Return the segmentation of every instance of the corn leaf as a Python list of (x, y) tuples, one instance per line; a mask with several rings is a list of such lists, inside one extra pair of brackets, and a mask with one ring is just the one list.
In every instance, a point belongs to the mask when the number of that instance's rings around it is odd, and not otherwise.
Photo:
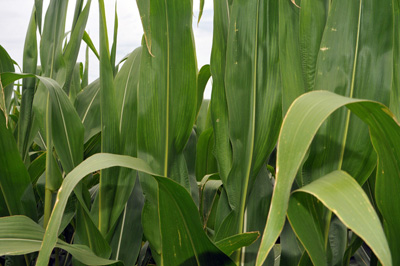
[[(156, 176), (156, 179), (159, 185), (158, 194), (160, 217), (160, 225), (162, 240), (162, 244), (161, 265), (234, 265), (230, 258), (212, 243), (203, 230), (197, 208), (186, 189), (170, 179)], [(235, 237), (232, 239), (220, 243), (229, 253), (238, 247), (252, 242), (257, 234), (249, 235), (251, 239), (244, 239), (248, 235)], [(230, 245), (233, 241), (236, 245)]]
[(197, 90), (197, 111), (196, 116), (197, 116), (200, 110), (201, 105), (203, 102), (203, 95), (207, 84), (211, 76), (210, 67), (210, 65), (203, 65), (198, 73), (198, 78), (197, 76), (198, 81)]
[(85, 128), (84, 137), (85, 144), (88, 140), (101, 131), (101, 122), (100, 99), (100, 83), (98, 79), (91, 83), (80, 92), (77, 96), (75, 104), (75, 108)]
[[(106, 23), (104, 0), (99, 1), (100, 35), (100, 82), (101, 124), (102, 128), (101, 143), (101, 151), (118, 154), (120, 153), (120, 141), (119, 122), (114, 84), (113, 66), (111, 65), (109, 48), (109, 44)], [(99, 219), (98, 226), (103, 235), (107, 234), (110, 228), (110, 219), (112, 209), (116, 195), (116, 188), (118, 185), (118, 179), (114, 178), (119, 174), (119, 168), (112, 168), (110, 169), (101, 170), (98, 198), (99, 203), (98, 214)]]
[[(138, 110), (137, 131), (138, 157), (146, 161), (159, 175), (171, 177), (190, 191), (190, 182), (183, 151), (191, 133), (197, 109), (197, 65), (195, 57), (195, 51), (192, 28), (192, 15), (193, 5), (192, 1), (181, 2), (176, 0), (168, 1), (157, 0), (157, 1), (138, 0), (137, 2), (145, 34), (142, 43), (142, 51), (140, 71), (140, 80), (138, 88)], [(151, 222), (143, 224), (145, 236), (149, 241), (154, 253), (161, 254), (161, 243), (160, 233), (157, 229), (159, 221), (157, 207), (157, 196), (156, 191), (157, 183), (152, 179), (141, 175), (142, 188), (146, 196), (146, 200), (143, 213), (143, 219)]]
[(213, 40), (210, 64), (210, 69), (213, 81), (212, 86), (212, 92), (210, 106), (213, 129), (214, 129), (215, 143), (214, 154), (218, 164), (218, 168), (222, 182), (226, 183), (228, 174), (231, 168), (232, 160), (232, 150), (228, 134), (228, 112), (226, 100), (225, 85), (225, 75), (226, 53), (227, 40), (229, 23), (229, 7), (227, 1), (214, 1)]
[(232, 145), (233, 155), (232, 168), (228, 176), (227, 183), (224, 183), (231, 207), (235, 213), (235, 224), (229, 227), (233, 230), (229, 235), (241, 233), (243, 229), (245, 207), (248, 194), (262, 165), (275, 146), (277, 138), (277, 130), (281, 124), (280, 79), (278, 68), (274, 67), (278, 62), (277, 15), (278, 4), (274, 1), (238, 1), (233, 3), (230, 18), (227, 51), (227, 62), (225, 75), (227, 104), (229, 113), (229, 134)]
[[(0, 82), (0, 112), (1, 110), (6, 119), (6, 125), (8, 128), (9, 106), (9, 102), (10, 102), (13, 89), (13, 84), (5, 84), (2, 82)], [(13, 72), (14, 68), (13, 61), (5, 49), (1, 46), (0, 47), (0, 73), (7, 72)]]
[[(315, 90), (327, 90), (344, 96), (375, 100), (388, 105), (391, 86), (391, 75), (392, 63), (391, 56), (393, 44), (391, 30), (381, 32), (380, 27), (389, 29), (393, 28), (391, 1), (379, 1), (379, 9), (373, 1), (364, 1), (336, 1), (332, 3), (323, 37), (321, 42), (316, 69)], [(313, 180), (338, 169), (345, 170), (362, 184), (370, 175), (376, 164), (376, 155), (370, 142), (366, 125), (354, 115), (350, 115), (349, 110), (343, 109), (334, 114), (324, 123), (311, 147), (309, 158), (303, 169), (303, 184), (307, 184)], [(378, 33), (380, 38), (375, 37)]]
[(324, 248), (324, 240), (322, 235), (312, 231), (318, 228), (318, 224), (314, 221), (311, 213), (303, 206), (307, 204), (307, 197), (312, 196), (316, 197), (344, 223), (349, 228), (356, 234), (360, 236), (378, 257), (383, 265), (392, 265), (391, 257), (389, 247), (378, 216), (372, 206), (367, 196), (363, 190), (353, 178), (343, 171), (337, 170), (295, 191), (289, 202), (288, 218), (294, 230), (309, 254), (314, 265), (327, 265), (327, 259)]
[(282, 96), (283, 114), (285, 114), (293, 101), (298, 97), (305, 92), (305, 82), (303, 78), (302, 66), (300, 50), (299, 33), (299, 8), (294, 4), (292, 0), (281, 0), (279, 3), (279, 57), (280, 71), (282, 75)]
[[(393, 120), (393, 116), (387, 108), (380, 104), (372, 101), (354, 99), (343, 97), (329, 92), (317, 91), (305, 95), (297, 99), (290, 109), (283, 123), (278, 143), (276, 184), (272, 200), (268, 218), (257, 260), (257, 265), (261, 265), (268, 253), (271, 249), (283, 227), (285, 219), (285, 215), (288, 205), (291, 186), (298, 170), (310, 144), (318, 129), (323, 122), (332, 112), (345, 105), (366, 123), (369, 125), (370, 129), (371, 138), (378, 155), (387, 158), (385, 161), (390, 163), (381, 168), (384, 172), (388, 171), (393, 173), (389, 178), (382, 178), (377, 174), (377, 182), (381, 183), (386, 182), (392, 183), (392, 187), (399, 182), (393, 178), (398, 175), (391, 171), (399, 171), (392, 167), (399, 164), (394, 157), (388, 156), (394, 152), (385, 147), (396, 147), (395, 143), (399, 140), (400, 132), (398, 124)], [(383, 254), (376, 254), (382, 262), (387, 262), (387, 257)], [(397, 197), (396, 195), (386, 192), (384, 196), (380, 193), (380, 197)], [(396, 247), (391, 243), (389, 239), (389, 245), (391, 249)], [(383, 219), (393, 219), (385, 214)], [(387, 204), (383, 204), (381, 212)], [(386, 231), (390, 227), (384, 226)], [(391, 216), (396, 219), (392, 212)], [(379, 243), (373, 243), (375, 246)]]
[[(120, 117), (119, 128), (121, 139), (121, 154), (137, 157), (137, 139), (136, 135), (137, 125), (137, 90), (139, 75), (139, 71), (142, 48), (141, 47), (134, 50), (130, 55), (116, 76), (115, 81), (117, 107), (119, 107), (118, 114)], [(111, 214), (110, 221), (112, 227), (116, 221), (117, 221), (122, 212), (135, 184), (136, 176), (136, 172), (129, 169), (120, 169), (118, 185), (116, 189), (116, 194)]]
[(105, 154), (96, 154), (86, 160), (71, 171), (65, 178), (63, 183), (58, 192), (56, 203), (54, 206), (46, 231), (37, 262), (37, 265), (46, 265), (49, 259), (52, 250), (56, 243), (58, 232), (61, 222), (63, 213), (65, 209), (68, 198), (76, 186), (84, 177), (93, 172), (106, 168), (117, 166), (125, 167), (144, 172), (151, 175), (156, 175), (149, 165), (140, 159), (121, 155)]
[(301, 59), (303, 74), (303, 79), (305, 83), (305, 91), (309, 91), (314, 88), (314, 84), (316, 72), (316, 66), (318, 54), (320, 49), (320, 45), (325, 26), (328, 8), (327, 5), (327, 1), (323, 0), (314, 1), (306, 0), (301, 0), (301, 7), (299, 17), (299, 42)]
[[(33, 126), (34, 121), (33, 120), (32, 105), (36, 81), (34, 78), (27, 78), (22, 81), (22, 95), (18, 125), (18, 146), (21, 156), (24, 161), (27, 159), (28, 149), (33, 140), (34, 135), (30, 132)], [(38, 50), (37, 45), (37, 23), (36, 16), (37, 12), (34, 7), (27, 31), (25, 40), (23, 58), (23, 73), (36, 73), (37, 67)]]
[(127, 266), (131, 262), (136, 260), (139, 254), (142, 244), (143, 234), (143, 230), (141, 222), (141, 215), (144, 203), (144, 196), (138, 178), (136, 178), (135, 184), (131, 194), (126, 204), (122, 214), (117, 222), (116, 229), (112, 238), (110, 244), (113, 249), (113, 254), (112, 258), (123, 261)]
[(392, 1), (393, 9), (392, 7), (393, 13), (393, 65), (392, 86), (390, 99), (390, 103), (389, 107), (395, 115), (398, 121), (400, 120), (400, 106), (399, 102), (400, 96), (400, 3), (397, 1)]

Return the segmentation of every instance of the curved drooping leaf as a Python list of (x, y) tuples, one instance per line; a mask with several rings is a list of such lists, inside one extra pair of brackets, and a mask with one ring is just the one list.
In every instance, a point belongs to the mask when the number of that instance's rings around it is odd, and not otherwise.
[[(393, 65), (391, 56), (393, 48), (392, 33), (393, 24), (391, 0), (353, 1), (340, 0), (332, 2), (320, 46), (316, 68), (315, 85), (314, 90), (327, 90), (346, 97), (376, 100), (388, 106), (392, 80), (391, 73)], [(320, 129), (310, 149), (309, 157), (303, 168), (303, 183), (306, 184), (319, 177), (338, 169), (342, 169), (358, 180), (361, 185), (370, 175), (376, 164), (376, 155), (370, 142), (367, 126), (356, 116), (344, 108), (330, 116)], [(382, 32), (382, 28), (388, 29)]]
[[(400, 142), (400, 130), (390, 111), (384, 106), (376, 102), (348, 98), (324, 91), (317, 91), (300, 96), (293, 104), (284, 120), (279, 138), (277, 156), (277, 174), (275, 187), (268, 218), (257, 260), (257, 265), (261, 265), (267, 256), (284, 225), (286, 211), (288, 206), (290, 191), (293, 181), (310, 144), (318, 129), (325, 119), (336, 110), (345, 105), (360, 118), (369, 125), (372, 142), (379, 158), (379, 165), (380, 173), (377, 173), (377, 183), (385, 187), (376, 196), (379, 208), (384, 219), (392, 222), (383, 224), (387, 235), (390, 249), (396, 249), (396, 241), (392, 240), (387, 232), (392, 230), (393, 235), (397, 230), (394, 225), (399, 219), (393, 210), (384, 209), (395, 205), (389, 203), (389, 196), (391, 201), (398, 198), (398, 193), (388, 190), (399, 185), (399, 181), (395, 177), (399, 176), (398, 159), (394, 154), (399, 151), (391, 149)], [(393, 262), (398, 258), (393, 254)]]
[[(58, 193), (57, 198), (42, 244), (37, 262), (37, 265), (46, 265), (49, 259), (52, 249), (56, 246), (58, 230), (60, 226), (63, 212), (66, 206), (67, 201), (75, 186), (87, 175), (92, 172), (109, 167), (119, 166), (137, 170), (154, 176), (159, 184), (158, 195), (158, 202), (161, 219), (162, 246), (163, 250), (162, 255), (163, 265), (178, 265), (173, 263), (179, 261), (183, 262), (186, 260), (196, 263), (206, 263), (203, 265), (233, 265), (228, 256), (221, 252), (208, 238), (202, 228), (199, 215), (197, 208), (186, 189), (170, 179), (158, 176), (150, 167), (147, 163), (140, 159), (127, 156), (110, 154), (96, 154), (86, 160), (67, 175)], [(180, 255), (175, 257), (174, 253), (179, 253)], [(176, 207), (171, 210), (171, 205)]]
[(232, 167), (225, 185), (231, 207), (235, 213), (235, 225), (231, 226), (232, 231), (229, 235), (243, 232), (244, 214), (248, 194), (262, 165), (275, 146), (281, 121), (281, 102), (280, 75), (277, 66), (279, 62), (278, 57), (278, 1), (243, 0), (233, 2), (230, 17), (227, 51), (225, 79), (226, 85), (226, 95), (229, 117), (229, 135), (232, 146), (233, 156)]
[[(12, 216), (0, 218), (0, 256), (7, 255), (20, 255), (39, 251), (45, 231), (42, 227), (27, 217), (18, 215), (16, 216)], [(120, 262), (105, 259), (97, 256), (86, 246), (80, 245), (71, 245), (59, 239), (57, 239), (56, 247), (64, 249), (81, 262), (90, 265), (108, 265), (116, 263), (121, 266)]]
[(68, 174), (65, 178), (63, 183), (58, 192), (56, 203), (53, 209), (41, 248), (37, 263), (37, 265), (46, 265), (49, 259), (51, 252), (55, 245), (62, 217), (68, 198), (77, 184), (87, 175), (98, 170), (115, 166), (126, 167), (147, 173), (151, 175), (156, 175), (152, 169), (141, 159), (121, 155), (107, 154), (97, 154), (87, 159)]
[[(149, 1), (145, 0), (138, 0), (137, 2), (144, 30), (144, 39), (142, 43), (142, 52), (140, 66), (140, 80), (138, 88), (138, 112), (137, 129), (138, 157), (146, 161), (160, 175), (167, 176), (177, 181), (190, 192), (190, 181), (184, 157), (182, 153), (191, 133), (197, 110), (197, 66), (192, 27), (192, 19), (193, 5), (192, 1), (164, 0)], [(154, 254), (161, 252), (160, 234), (158, 225), (159, 221), (157, 208), (157, 197), (156, 193), (157, 183), (152, 179), (140, 174), (142, 186), (146, 199), (142, 218), (145, 236), (149, 241)]]
[(311, 233), (319, 227), (317, 221), (308, 221), (313, 219), (312, 214), (304, 207), (307, 203), (307, 197), (314, 196), (319, 200), (342, 221), (350, 229), (356, 234), (360, 236), (365, 242), (379, 258), (383, 265), (392, 265), (391, 259), (390, 250), (378, 216), (363, 190), (353, 178), (343, 171), (337, 170), (293, 192), (289, 203), (288, 218), (296, 234), (306, 249), (314, 265), (328, 265), (323, 234), (320, 232)]

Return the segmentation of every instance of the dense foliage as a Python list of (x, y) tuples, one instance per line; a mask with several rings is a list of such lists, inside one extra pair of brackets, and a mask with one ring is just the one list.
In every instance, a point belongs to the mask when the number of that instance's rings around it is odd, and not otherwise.
[[(15, 63), (0, 45), (0, 261), (1, 265), (227, 265), (400, 265), (400, 126), (397, 121), (400, 117), (400, 0), (214, 0), (213, 40), (210, 64), (198, 69), (192, 27), (193, 1), (165, 0), (136, 0), (144, 31), (141, 47), (134, 49), (122, 62), (116, 63), (117, 26), (114, 29), (111, 50), (107, 31), (104, 0), (99, 0), (99, 24), (100, 42), (96, 49), (85, 29), (92, 0), (77, 0), (72, 28), (66, 35), (67, 0), (51, 0), (43, 19), (43, 0), (36, 0), (26, 36), (21, 73), (15, 73)], [(88, 52), (94, 53), (100, 62), (99, 79), (88, 83)], [(76, 62), (81, 44), (86, 45), (86, 62)], [(212, 78), (211, 100), (203, 99), (204, 88)]]

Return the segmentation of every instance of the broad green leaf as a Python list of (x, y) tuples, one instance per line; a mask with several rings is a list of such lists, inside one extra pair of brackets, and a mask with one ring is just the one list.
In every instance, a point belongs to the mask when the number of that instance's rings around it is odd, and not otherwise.
[(139, 157), (147, 160), (154, 169), (162, 175), (167, 176), (176, 155), (182, 151), (189, 137), (194, 121), (197, 105), (196, 65), (194, 45), (192, 37), (192, 5), (191, 1), (184, 4), (173, 1), (164, 2), (159, 0), (150, 2), (150, 11), (141, 10), (138, 0), (139, 10), (142, 16), (150, 16), (151, 40), (152, 45), (151, 54), (144, 48), (141, 56), (140, 79), (138, 97), (138, 141)]
[[(388, 165), (381, 166), (384, 171), (396, 171), (396, 168), (392, 168), (396, 159), (393, 157), (393, 150), (385, 147), (396, 147), (396, 142), (400, 139), (399, 125), (393, 120), (393, 116), (387, 108), (380, 104), (372, 101), (353, 99), (340, 96), (329, 92), (321, 91), (318, 91), (300, 96), (291, 107), (283, 123), (278, 143), (277, 162), (277, 172), (275, 188), (272, 200), (268, 218), (257, 260), (257, 265), (260, 265), (265, 259), (283, 227), (286, 212), (288, 205), (290, 191), (293, 181), (310, 144), (318, 129), (325, 119), (336, 110), (345, 105), (365, 122), (369, 125), (372, 142), (380, 158), (379, 162), (386, 161), (381, 156), (387, 156)], [(386, 182), (393, 183), (391, 187), (399, 182), (392, 177), (399, 175), (393, 173), (390, 177), (384, 178), (377, 176), (377, 182)], [(388, 213), (383, 214), (384, 219), (390, 219), (394, 216), (392, 210), (389, 218)], [(396, 195), (386, 192), (384, 197), (391, 197), (391, 202)], [(389, 240), (389, 246), (393, 249), (391, 241)], [(389, 204), (384, 204), (380, 206), (386, 206)], [(380, 208), (381, 214), (383, 209)]]
[(123, 261), (128, 266), (132, 261), (136, 261), (137, 259), (142, 245), (143, 231), (141, 223), (141, 215), (144, 203), (144, 196), (138, 179), (136, 179), (135, 185), (123, 211), (123, 213), (117, 223), (117, 228), (114, 233), (111, 243), (113, 250), (112, 258), (114, 259)]
[[(212, 243), (203, 230), (197, 208), (186, 189), (171, 179), (155, 176), (158, 183), (158, 200), (160, 215), (160, 228), (162, 239), (162, 244), (161, 265), (234, 265), (230, 258)], [(229, 251), (234, 247), (228, 248), (226, 244), (230, 243), (228, 239), (228, 243), (224, 242), (223, 245)]]
[(225, 253), (225, 254), (230, 255), (235, 251), (239, 249), (240, 248), (251, 245), (254, 241), (256, 241), (259, 236), (259, 232), (248, 232), (240, 234), (234, 235), (219, 241), (214, 244)]
[(279, 0), (279, 62), (280, 72), (282, 76), (282, 104), (283, 114), (285, 114), (291, 104), (297, 97), (306, 92), (305, 83), (303, 76), (300, 49), (301, 48), (299, 34), (300, 22), (299, 13), (300, 9), (294, 4), (292, 0)]
[[(306, 198), (300, 194), (307, 193), (317, 198), (329, 209), (350, 229), (356, 234), (359, 235), (378, 257), (383, 265), (392, 265), (391, 257), (389, 247), (378, 216), (372, 206), (367, 196), (363, 190), (353, 178), (343, 171), (335, 171), (295, 191), (290, 201), (289, 206), (288, 217), (297, 235), (309, 254), (311, 259), (315, 265), (327, 265), (327, 260), (324, 249), (323, 240), (319, 238), (320, 242), (316, 241), (312, 234), (309, 234), (307, 228), (312, 228), (305, 218), (311, 217), (311, 214), (303, 206)], [(311, 249), (311, 247), (318, 247), (317, 243), (323, 244), (319, 246), (320, 250)]]
[(214, 1), (213, 37), (213, 40), (210, 63), (210, 69), (213, 81), (212, 86), (212, 92), (210, 106), (211, 116), (215, 139), (214, 155), (218, 163), (218, 167), (221, 179), (226, 184), (228, 174), (231, 168), (232, 162), (232, 150), (228, 134), (228, 112), (226, 100), (225, 85), (225, 73), (226, 55), (229, 21), (229, 7), (227, 1)]
[[(137, 2), (145, 34), (142, 43), (142, 50), (140, 72), (140, 80), (138, 88), (138, 110), (137, 131), (138, 157), (146, 161), (160, 175), (169, 177), (177, 181), (190, 191), (190, 182), (184, 157), (182, 153), (191, 133), (197, 109), (197, 67), (192, 28), (192, 19), (193, 5), (192, 1), (181, 2), (176, 0), (166, 1), (158, 0), (154, 1), (138, 0)], [(143, 222), (144, 233), (155, 253), (161, 253), (161, 239), (158, 225), (159, 221), (157, 208), (157, 183), (152, 179), (141, 175), (142, 188), (146, 197), (142, 220), (152, 222)]]
[[(104, 152), (119, 154), (121, 149), (118, 112), (116, 102), (116, 96), (114, 84), (113, 66), (111, 65), (109, 48), (109, 44), (106, 23), (104, 0), (100, 0), (99, 3), (99, 13), (100, 23), (99, 27), (100, 33), (100, 86), (101, 120), (102, 133), (101, 138), (101, 151)], [(116, 190), (118, 183), (118, 179), (114, 177), (119, 175), (119, 169), (117, 168), (108, 169), (102, 170), (100, 176), (100, 183), (98, 197), (99, 205), (98, 222), (98, 226), (103, 235), (107, 234), (110, 228), (110, 218), (112, 209), (116, 195)]]
[(248, 194), (262, 165), (275, 146), (281, 121), (281, 101), (280, 76), (277, 66), (278, 62), (278, 18), (277, 13), (279, 4), (275, 1), (245, 0), (233, 2), (230, 19), (227, 49), (226, 70), (225, 75), (227, 104), (229, 113), (229, 134), (232, 146), (233, 154), (232, 168), (224, 185), (228, 195), (229, 202), (236, 216), (235, 225), (231, 226), (232, 231), (230, 235), (243, 232), (244, 213)]
[[(37, 224), (27, 217), (18, 215), (16, 216), (12, 216), (0, 218), (0, 256), (7, 255), (20, 255), (39, 251), (45, 231), (41, 226)], [(109, 265), (114, 263), (121, 264), (116, 261), (109, 260), (96, 256), (87, 246), (79, 245), (71, 245), (59, 239), (57, 239), (56, 247), (63, 249), (72, 254), (73, 257), (88, 265)]]
[(156, 175), (147, 163), (140, 159), (127, 156), (111, 154), (101, 154), (97, 154), (87, 159), (75, 168), (66, 176), (62, 185), (58, 191), (56, 203), (55, 204), (47, 227), (37, 262), (37, 265), (47, 265), (52, 250), (56, 244), (58, 232), (61, 222), (63, 213), (70, 195), (76, 186), (83, 178), (89, 174), (99, 170), (111, 167), (119, 166), (134, 169), (152, 175)]
[[(391, 85), (392, 53), (392, 31), (393, 27), (391, 1), (381, 1), (377, 0), (371, 1), (346, 1), (341, 0), (332, 2), (320, 49), (316, 69), (315, 90), (327, 90), (348, 97), (375, 100), (389, 105), (389, 97)], [(354, 115), (350, 115), (348, 110), (342, 109), (331, 116), (322, 126), (311, 147), (309, 158), (302, 170), (305, 184), (337, 169), (342, 169), (346, 171), (362, 184), (370, 175), (375, 166), (376, 156), (370, 143), (366, 125)], [(388, 29), (382, 32), (382, 28)], [(373, 37), (379, 34), (379, 38)]]
[[(117, 74), (114, 82), (116, 91), (116, 103), (118, 107), (119, 123), (119, 128), (121, 139), (121, 154), (137, 157), (137, 139), (136, 135), (137, 125), (137, 90), (139, 75), (140, 60), (142, 48), (141, 47), (134, 50), (129, 56)], [(129, 169), (120, 169), (114, 202), (111, 213), (110, 221), (110, 225), (113, 226), (120, 216), (135, 184), (136, 176), (136, 172)]]
[[(81, 121), (78, 115), (68, 97), (58, 84), (55, 81), (48, 79), (45, 84), (49, 92), (52, 107), (51, 108), (52, 130), (54, 145), (64, 170), (67, 174), (69, 172), (83, 160), (83, 145), (84, 129)], [(44, 82), (44, 78), (39, 78), (43, 84)]]
[(6, 123), (4, 115), (0, 113), (0, 150), (2, 151), (0, 157), (0, 182), (1, 196), (4, 200), (5, 206), (1, 207), (7, 210), (8, 215), (24, 214), (37, 221), (36, 203), (29, 175), (21, 158), (12, 132), (6, 128)]
[(76, 222), (75, 230), (75, 234), (74, 243), (86, 245), (97, 255), (104, 258), (109, 258), (111, 254), (111, 249), (109, 245), (99, 231), (96, 226), (93, 222), (91, 217), (88, 214), (81, 206), (77, 206), (76, 211), (75, 224)]

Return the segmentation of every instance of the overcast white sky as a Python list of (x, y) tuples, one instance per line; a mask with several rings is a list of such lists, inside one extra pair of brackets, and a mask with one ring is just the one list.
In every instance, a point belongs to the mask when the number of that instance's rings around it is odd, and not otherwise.
[[(0, 43), (17, 63), (22, 66), (23, 47), (26, 33), (34, 1), (35, 0), (0, 0)], [(117, 49), (117, 62), (140, 45), (143, 32), (141, 23), (135, 0), (117, 0), (117, 10), (119, 22)], [(198, 63), (199, 70), (205, 64), (209, 64), (212, 41), (212, 24), (213, 12), (212, 7), (213, 1), (206, 0), (203, 15), (200, 23), (197, 27), (197, 22), (199, 10), (199, 0), (193, 0), (194, 7), (193, 22), (193, 28), (195, 37)], [(99, 49), (98, 30), (98, 0), (92, 0), (91, 9), (86, 29), (93, 41), (97, 49)], [(112, 40), (115, 0), (105, 0), (105, 4), (107, 12), (106, 16), (108, 27), (109, 39)], [(89, 78), (91, 82), (98, 77), (98, 62), (95, 56), (91, 54), (89, 61)], [(70, 0), (67, 15), (66, 31), (70, 31), (75, 5), (75, 0)], [(211, 94), (211, 87), (209, 82), (205, 94), (205, 98), (210, 98)], [(84, 51), (85, 45), (83, 44), (78, 61), (84, 61)], [(49, 0), (44, 0), (43, 9), (43, 17), (48, 6)]]

